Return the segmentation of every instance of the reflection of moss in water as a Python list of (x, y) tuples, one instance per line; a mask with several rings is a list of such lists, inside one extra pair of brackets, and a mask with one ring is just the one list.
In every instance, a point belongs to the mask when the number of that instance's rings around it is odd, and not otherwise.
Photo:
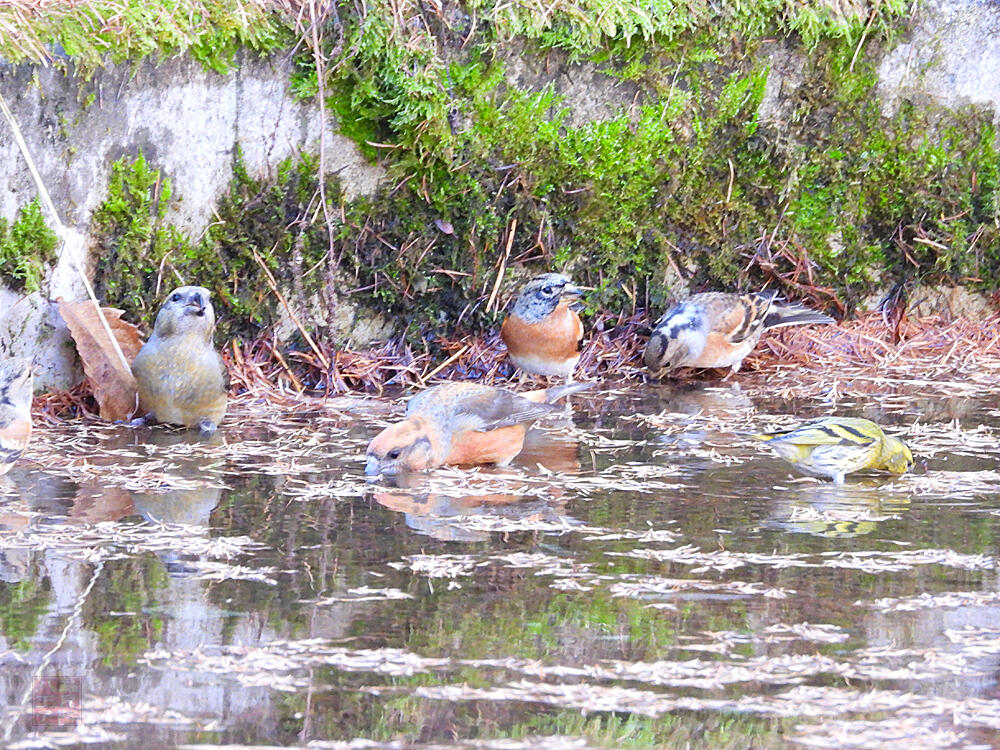
[(518, 573), (499, 569), (493, 579), (492, 586), (516, 591), (516, 596), (490, 597), (475, 611), (468, 610), (462, 592), (451, 592), (421, 599), (426, 611), (419, 627), (411, 628), (403, 648), (427, 656), (458, 656), (466, 659), (505, 657), (576, 663), (584, 651), (591, 660), (616, 657), (623, 648), (634, 658), (659, 659), (676, 641), (676, 624), (672, 616), (650, 610), (647, 602), (626, 598), (616, 598), (600, 586), (584, 594), (563, 594), (549, 587), (549, 577), (533, 577), (524, 582)]
[[(85, 602), (83, 622), (98, 635), (98, 650), (106, 666), (134, 664), (136, 657), (155, 646), (163, 635), (164, 619), (149, 612), (159, 610), (159, 594), (168, 586), (168, 573), (162, 561), (152, 555), (139, 558), (108, 561), (93, 591)], [(128, 613), (109, 616), (107, 612)]]
[(25, 651), (31, 648), (31, 639), (37, 631), (41, 619), (49, 608), (51, 597), (51, 586), (48, 579), (41, 580), (34, 577), (15, 583), (0, 583), (0, 631), (7, 641), (9, 647)]
[[(376, 697), (353, 691), (348, 684), (336, 690), (317, 692), (312, 697), (310, 720), (314, 736), (344, 738), (363, 737), (378, 741), (387, 741), (404, 737), (411, 741), (430, 742), (469, 738), (480, 740), (507, 738), (517, 740), (554, 735), (586, 738), (590, 745), (609, 748), (702, 747), (724, 750), (787, 747), (783, 737), (797, 721), (771, 719), (749, 715), (720, 712), (679, 712), (654, 718), (624, 713), (583, 713), (578, 709), (561, 709), (538, 704), (509, 701), (431, 701), (405, 695)], [(463, 673), (450, 679), (425, 675), (403, 678), (372, 680), (376, 684), (395, 684), (408, 691), (422, 685), (479, 683), (471, 674)], [(288, 734), (296, 734), (302, 722), (301, 715), (307, 709), (302, 696), (286, 696), (281, 702), (280, 714), (286, 718), (281, 724)]]

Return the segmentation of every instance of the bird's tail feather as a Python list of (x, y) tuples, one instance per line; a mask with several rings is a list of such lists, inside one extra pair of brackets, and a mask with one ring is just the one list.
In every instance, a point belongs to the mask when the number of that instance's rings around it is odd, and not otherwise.
[(558, 386), (521, 393), (520, 396), (537, 403), (546, 403), (551, 404), (563, 397), (591, 388), (594, 384), (591, 382), (576, 382)]
[(834, 318), (822, 313), (797, 304), (774, 305), (768, 312), (764, 320), (764, 329), (803, 324), (828, 324), (836, 322)]

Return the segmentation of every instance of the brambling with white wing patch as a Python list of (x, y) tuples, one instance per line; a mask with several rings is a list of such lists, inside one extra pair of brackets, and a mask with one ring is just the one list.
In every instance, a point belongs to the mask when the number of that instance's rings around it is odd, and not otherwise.
[(826, 324), (835, 322), (833, 318), (798, 304), (775, 300), (778, 292), (767, 291), (754, 294), (711, 292), (695, 294), (675, 306), (662, 316), (656, 324), (645, 349), (644, 362), (654, 378), (664, 377), (683, 367), (702, 368), (731, 368), (732, 374), (738, 371), (744, 358), (753, 350), (765, 330), (784, 326), (808, 324)]

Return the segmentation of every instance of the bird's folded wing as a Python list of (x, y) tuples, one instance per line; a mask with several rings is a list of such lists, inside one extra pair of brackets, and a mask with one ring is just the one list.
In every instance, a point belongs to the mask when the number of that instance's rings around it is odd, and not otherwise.
[(791, 431), (766, 434), (762, 439), (775, 440), (802, 445), (854, 445), (861, 446), (871, 444), (880, 438), (876, 435), (870, 435), (850, 425), (834, 423), (815, 425), (807, 425)]
[(764, 328), (770, 328), (806, 324), (825, 324), (836, 323), (835, 319), (825, 314), (796, 303), (784, 303), (773, 306), (764, 318)]
[(732, 343), (739, 343), (757, 334), (771, 303), (771, 297), (756, 295), (742, 295), (728, 300), (719, 299), (715, 301), (709, 315), (712, 322), (712, 330), (722, 334)]
[(456, 404), (453, 414), (454, 425), (453, 435), (466, 430), (487, 431), (533, 421), (550, 413), (556, 408), (549, 404), (535, 403), (509, 391), (496, 390), (489, 392), (471, 393)]

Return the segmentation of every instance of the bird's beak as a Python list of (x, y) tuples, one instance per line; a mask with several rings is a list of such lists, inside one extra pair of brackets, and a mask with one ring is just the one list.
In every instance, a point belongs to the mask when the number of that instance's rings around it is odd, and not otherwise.
[(205, 314), (206, 307), (200, 296), (191, 298), (185, 307), (193, 309), (193, 314), (201, 316)]
[(583, 304), (579, 299), (583, 293), (583, 289), (572, 284), (568, 284), (561, 289), (560, 298), (568, 298), (570, 301), (568, 307), (573, 311), (578, 312), (584, 308)]
[(382, 471), (381, 461), (375, 456), (368, 456), (366, 462), (365, 471), (365, 475), (369, 477), (375, 477), (380, 475)]
[(651, 379), (660, 381), (671, 376), (675, 368), (669, 366), (662, 367), (654, 371), (650, 370), (649, 373)]

